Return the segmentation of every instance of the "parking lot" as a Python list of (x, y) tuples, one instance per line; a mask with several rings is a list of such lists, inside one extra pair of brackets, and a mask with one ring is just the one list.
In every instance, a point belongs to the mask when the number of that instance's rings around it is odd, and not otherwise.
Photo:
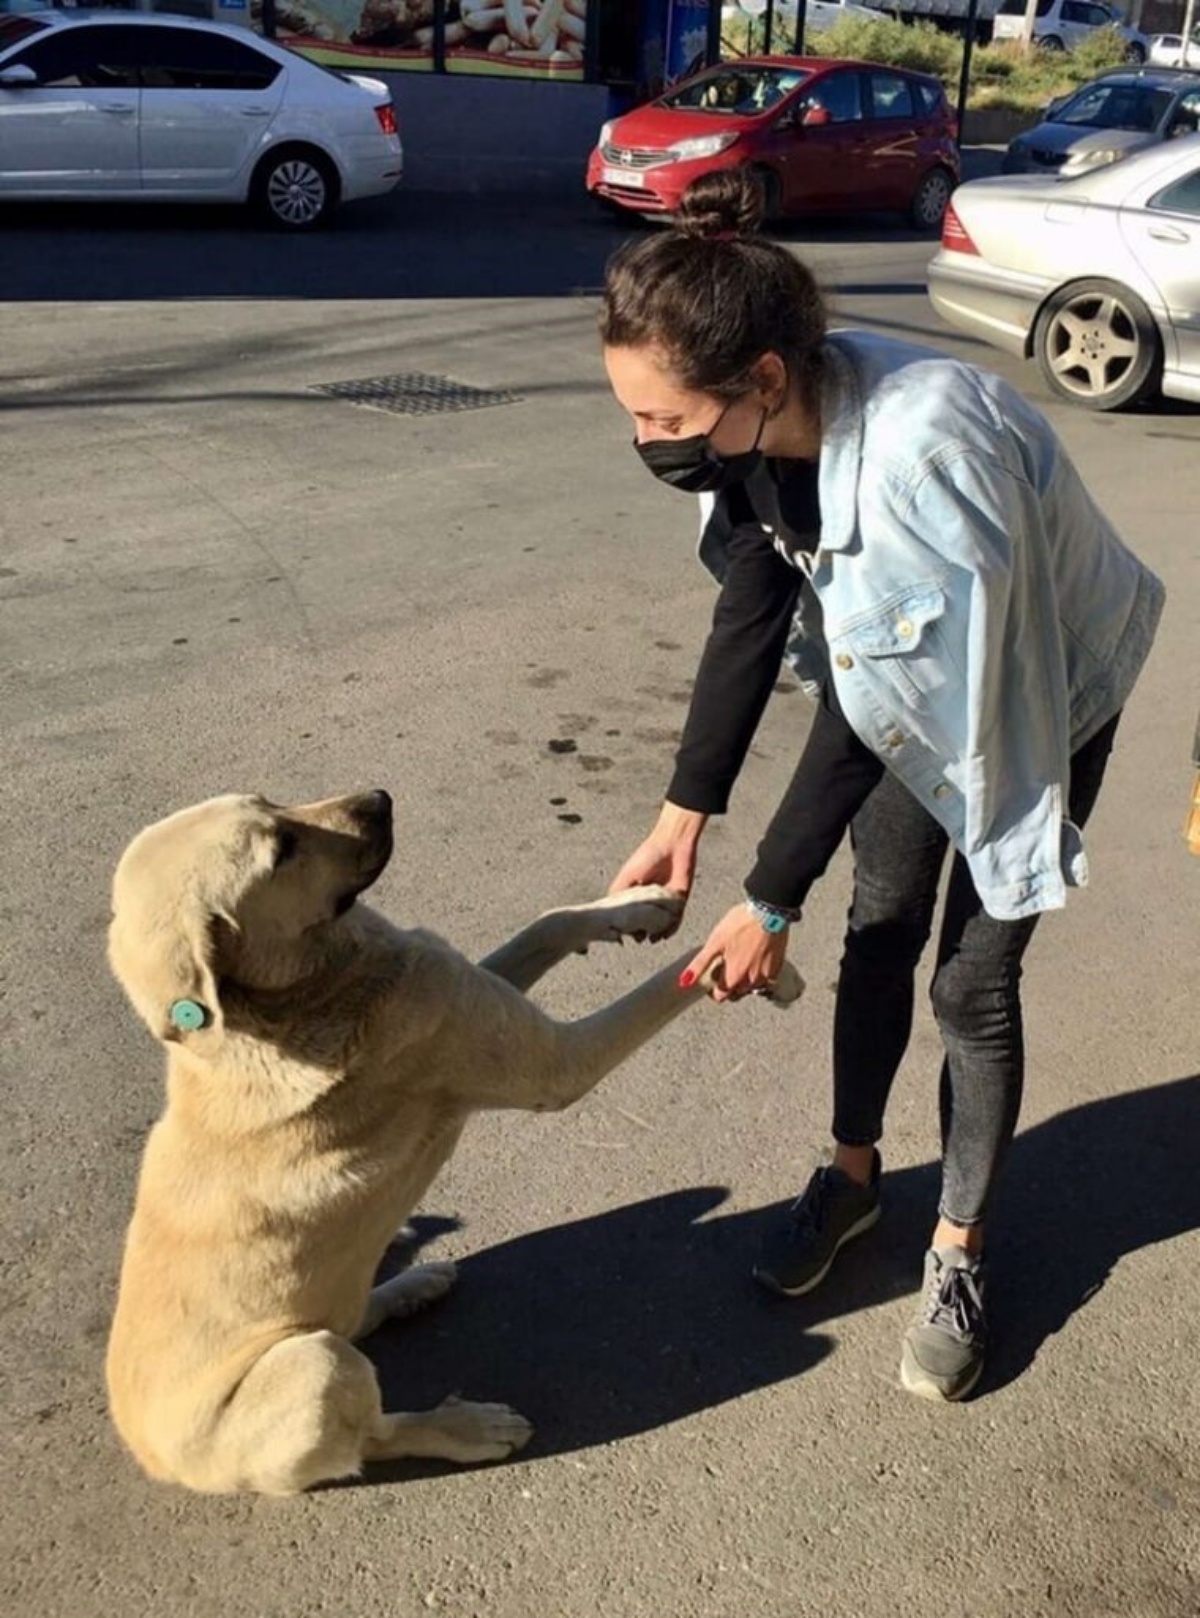
[[(370, 1345), (391, 1407), (418, 1409), (450, 1392), (513, 1402), (539, 1430), (516, 1463), (470, 1471), (416, 1464), (290, 1501), (189, 1496), (148, 1483), (119, 1448), (104, 1411), (103, 1350), (138, 1156), (161, 1099), (161, 1056), (111, 984), (103, 957), (111, 867), (135, 829), (173, 808), (222, 790), (260, 790), (284, 802), (378, 784), (397, 797), (397, 856), (375, 893), (380, 908), (480, 954), (543, 907), (596, 894), (647, 828), (664, 787), (713, 597), (693, 557), (694, 509), (645, 475), (609, 396), (594, 335), (594, 289), (626, 227), (579, 201), (468, 201), (403, 192), (350, 211), (337, 231), (295, 241), (253, 231), (237, 212), (8, 210), (0, 221), (0, 726), (5, 752), (0, 1074), (8, 1484), (0, 1511), (5, 1611), (95, 1618), (421, 1614), (665, 1618), (1193, 1618), (1200, 1606), (1200, 1339), (1196, 930), (1200, 869), (1180, 839), (1200, 678), (1200, 408), (1155, 403), (1128, 415), (1094, 416), (1050, 401), (1033, 368), (947, 332), (929, 308), (922, 275), (933, 244), (884, 219), (788, 230), (828, 287), (835, 318), (926, 342), (1001, 371), (1048, 412), (1106, 511), (1168, 585), (1168, 608), (1089, 835), (1093, 885), (1042, 927), (1027, 966), (1030, 1084), (992, 1248), (996, 1344), (978, 1397), (944, 1410), (905, 1397), (895, 1375), (935, 1196), (937, 1036), (924, 1006), (888, 1120), (884, 1222), (814, 1297), (787, 1305), (758, 1296), (747, 1272), (766, 1218), (806, 1180), (826, 1135), (831, 1001), (848, 890), (842, 855), (812, 900), (796, 946), (810, 995), (786, 1018), (759, 1004), (697, 1008), (572, 1113), (480, 1118), (422, 1210), (425, 1254), (461, 1260), (459, 1290), (427, 1317), (382, 1331)], [(699, 937), (725, 906), (791, 770), (808, 721), (802, 696), (787, 688), (774, 699), (729, 817), (710, 833), (687, 935)], [(489, 409), (397, 416), (314, 391), (330, 384), (415, 373), (507, 396)], [(630, 948), (568, 964), (543, 997), (561, 1015), (579, 1015), (646, 971), (654, 953)]]

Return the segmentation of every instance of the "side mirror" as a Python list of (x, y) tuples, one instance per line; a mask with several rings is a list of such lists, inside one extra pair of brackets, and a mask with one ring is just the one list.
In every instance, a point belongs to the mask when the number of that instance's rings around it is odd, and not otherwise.
[(1055, 116), (1066, 104), (1066, 102), (1071, 98), (1067, 95), (1062, 95), (1051, 100), (1046, 106), (1044, 112), (1044, 117), (1049, 120), (1053, 120)]
[(832, 123), (832, 116), (829, 110), (822, 106), (815, 106), (806, 110), (801, 121), (803, 127), (823, 127)]
[(32, 86), (38, 83), (37, 76), (33, 69), (23, 64), (17, 64), (0, 71), (0, 88), (18, 88)]

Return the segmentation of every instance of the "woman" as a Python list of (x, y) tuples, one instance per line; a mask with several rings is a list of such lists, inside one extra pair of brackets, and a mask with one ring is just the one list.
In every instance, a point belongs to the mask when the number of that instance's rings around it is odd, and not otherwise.
[(663, 482), (702, 495), (701, 558), (722, 586), (672, 778), (655, 827), (618, 873), (612, 889), (659, 880), (688, 895), (707, 817), (723, 812), (785, 654), (819, 702), (807, 742), (737, 903), (715, 927), (684, 979), (721, 959), (723, 999), (770, 989), (809, 889), (849, 829), (854, 855), (854, 890), (838, 987), (833, 1056), (833, 1154), (765, 1243), (754, 1273), (768, 1288), (798, 1296), (822, 1281), (841, 1246), (879, 1218), (880, 1142), (887, 1098), (911, 1031), (914, 970), (928, 937), (946, 848), (954, 852), (931, 996), (946, 1055), (941, 1075), (942, 1191), (918, 1316), (902, 1345), (902, 1385), (929, 1399), (961, 1399), (976, 1384), (985, 1360), (983, 1224), (1018, 1117), (1023, 1078), (1020, 965), (1039, 916), (1087, 878), (1080, 832), (1097, 796), (1120, 712), (1153, 641), (1163, 587), (1112, 532), (1044, 419), (999, 378), (930, 351), (859, 332), (830, 332), (812, 275), (784, 249), (756, 236), (762, 201), (752, 177), (733, 169), (693, 183), (674, 229), (625, 245), (608, 266), (601, 321), (606, 366), (616, 398), (634, 420), (638, 455)]

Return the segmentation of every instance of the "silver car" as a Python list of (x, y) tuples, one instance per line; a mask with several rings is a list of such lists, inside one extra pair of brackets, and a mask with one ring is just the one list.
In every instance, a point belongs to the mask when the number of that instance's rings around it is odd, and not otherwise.
[(1200, 130), (1200, 73), (1165, 69), (1112, 70), (1070, 95), (1051, 103), (1042, 122), (1011, 140), (1001, 166), (1004, 174), (1047, 173), (1069, 176), (1119, 160), (1141, 149)]
[(1111, 410), (1134, 403), (1155, 392), (1200, 403), (1200, 134), (1155, 147), (1072, 180), (1021, 176), (976, 180), (957, 188), (945, 218), (941, 249), (928, 266), (928, 290), (933, 306), (946, 322), (1016, 355), (1035, 358), (1052, 391), (1091, 410)]

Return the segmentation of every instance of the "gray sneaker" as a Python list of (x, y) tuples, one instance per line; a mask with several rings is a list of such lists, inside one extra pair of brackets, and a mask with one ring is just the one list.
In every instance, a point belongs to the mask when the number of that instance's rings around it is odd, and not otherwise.
[(915, 1321), (905, 1334), (900, 1373), (901, 1383), (907, 1391), (930, 1400), (955, 1401), (964, 1398), (975, 1386), (983, 1372), (986, 1341), (986, 1324), (984, 1312), (984, 1269), (982, 1259), (969, 1256), (964, 1249), (953, 1246), (931, 1250), (926, 1254), (922, 1298)]
[(790, 1208), (787, 1220), (766, 1235), (752, 1275), (761, 1285), (786, 1296), (800, 1296), (814, 1289), (827, 1275), (841, 1246), (871, 1228), (880, 1219), (880, 1156), (874, 1152), (871, 1181), (864, 1187), (833, 1166), (817, 1168), (804, 1192)]

